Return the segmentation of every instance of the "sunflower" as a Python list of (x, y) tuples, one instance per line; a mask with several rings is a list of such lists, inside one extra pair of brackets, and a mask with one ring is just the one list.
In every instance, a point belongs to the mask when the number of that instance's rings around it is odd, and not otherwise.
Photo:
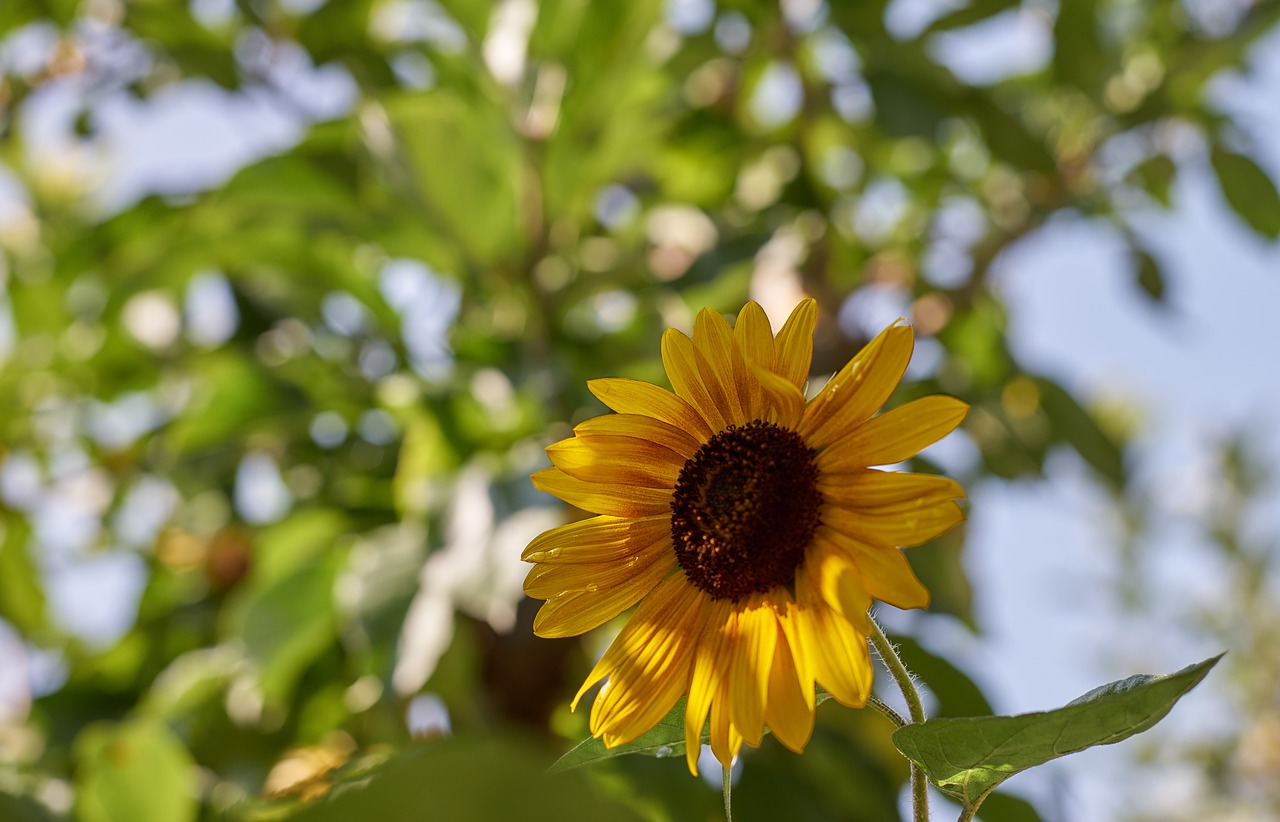
[(530, 543), (522, 558), (535, 564), (524, 585), (529, 596), (545, 600), (533, 627), (540, 637), (581, 635), (641, 603), (586, 679), (573, 703), (606, 677), (590, 713), (590, 730), (610, 747), (629, 743), (651, 728), (686, 694), (685, 728), (687, 763), (695, 775), (701, 735), (709, 717), (710, 743), (717, 760), (728, 767), (744, 743), (758, 747), (766, 726), (786, 746), (799, 754), (812, 736), (816, 682), (847, 707), (863, 707), (872, 686), (869, 608), (873, 598), (904, 608), (925, 607), (929, 597), (899, 549), (932, 539), (962, 521), (960, 485), (945, 477), (873, 469), (905, 460), (957, 427), (968, 405), (949, 396), (926, 396), (874, 417), (904, 374), (913, 349), (913, 329), (896, 323), (874, 338), (808, 403), (802, 390), (811, 365), (816, 305), (811, 298), (798, 305), (775, 338), (762, 307), (749, 301), (732, 327), (720, 314), (704, 309), (696, 318), (692, 339), (672, 328), (662, 337), (662, 360), (675, 392), (642, 381), (614, 378), (589, 381), (590, 392), (616, 413), (589, 419), (546, 450), (553, 466), (532, 475), (534, 486), (596, 516), (547, 531)]

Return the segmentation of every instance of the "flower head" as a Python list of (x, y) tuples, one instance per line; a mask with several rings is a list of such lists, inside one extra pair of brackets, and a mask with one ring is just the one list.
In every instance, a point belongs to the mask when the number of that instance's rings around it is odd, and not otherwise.
[(529, 596), (545, 599), (533, 629), (543, 637), (580, 635), (641, 603), (590, 674), (573, 702), (607, 676), (590, 714), (591, 732), (611, 747), (630, 742), (651, 728), (686, 694), (685, 731), (689, 768), (695, 772), (701, 734), (709, 716), (711, 747), (720, 762), (728, 766), (743, 744), (759, 745), (766, 725), (792, 751), (801, 752), (813, 732), (816, 682), (846, 706), (864, 706), (871, 687), (868, 610), (873, 598), (904, 608), (927, 606), (928, 595), (898, 548), (929, 541), (961, 521), (961, 486), (946, 477), (884, 471), (871, 467), (903, 462), (959, 425), (968, 406), (947, 396), (927, 396), (873, 417), (899, 383), (912, 353), (912, 328), (894, 324), (871, 341), (808, 403), (802, 391), (811, 364), (816, 305), (807, 299), (795, 309), (775, 339), (762, 308), (748, 302), (732, 327), (720, 314), (705, 309), (697, 316), (692, 339), (671, 328), (662, 339), (662, 358), (674, 391), (628, 379), (594, 379), (588, 387), (613, 413), (577, 425), (573, 436), (547, 448), (553, 466), (532, 476), (535, 486), (597, 516), (547, 531), (528, 545), (523, 558), (535, 564), (524, 585)]

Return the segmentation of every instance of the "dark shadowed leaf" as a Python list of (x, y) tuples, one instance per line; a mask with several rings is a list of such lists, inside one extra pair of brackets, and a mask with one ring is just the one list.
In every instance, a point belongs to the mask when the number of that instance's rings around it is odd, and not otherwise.
[(1154, 303), (1158, 305), (1165, 305), (1166, 283), (1160, 264), (1148, 252), (1141, 250), (1135, 250), (1133, 255), (1135, 264), (1135, 281), (1144, 294)]
[(1171, 196), (1172, 186), (1177, 170), (1176, 164), (1167, 155), (1157, 154), (1134, 167), (1127, 176), (1128, 181), (1139, 186), (1164, 207), (1169, 207), (1172, 202)]
[(1280, 195), (1274, 182), (1258, 164), (1246, 156), (1215, 146), (1211, 154), (1211, 162), (1225, 199), (1232, 209), (1257, 233), (1272, 239), (1280, 238)]

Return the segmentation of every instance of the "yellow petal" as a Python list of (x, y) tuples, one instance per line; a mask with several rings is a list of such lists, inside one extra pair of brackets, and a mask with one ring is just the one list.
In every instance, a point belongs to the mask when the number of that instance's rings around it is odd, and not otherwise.
[(696, 360), (703, 383), (729, 423), (740, 425), (750, 421), (750, 392), (746, 384), (747, 378), (745, 365), (741, 353), (735, 346), (732, 329), (720, 313), (703, 308), (696, 317), (692, 342), (695, 349), (702, 356)]
[(878, 508), (918, 502), (923, 505), (964, 498), (966, 493), (959, 484), (946, 477), (915, 473), (889, 472), (872, 469), (859, 469), (843, 472), (830, 471), (824, 457), (829, 449), (818, 455), (816, 462), (819, 472), (818, 487), (827, 503), (846, 508)]
[(701, 746), (701, 737), (713, 699), (720, 690), (720, 683), (728, 666), (730, 643), (728, 639), (732, 603), (726, 600), (708, 600), (704, 605), (706, 619), (698, 636), (691, 666), (685, 717), (685, 734), (687, 762), (691, 773), (697, 776), (697, 764)]
[(794, 429), (802, 417), (805, 409), (805, 398), (799, 389), (789, 381), (778, 375), (754, 366), (752, 371), (764, 396), (764, 404), (768, 411), (762, 418), (789, 429)]
[(733, 326), (734, 344), (745, 365), (746, 413), (750, 419), (765, 419), (768, 406), (765, 393), (759, 383), (759, 372), (772, 374), (775, 363), (774, 338), (767, 316), (761, 307), (753, 301), (749, 301), (738, 314)]
[(872, 676), (869, 648), (865, 634), (860, 633), (846, 620), (825, 604), (803, 567), (797, 575), (797, 595), (801, 613), (799, 621), (806, 636), (805, 647), (821, 650), (812, 655), (816, 679), (836, 700), (849, 707), (863, 707), (870, 692)]
[(730, 717), (747, 744), (759, 746), (763, 734), (765, 705), (768, 694), (769, 673), (779, 630), (774, 612), (757, 593), (747, 600), (747, 604), (739, 606), (732, 655), (729, 685)]
[(713, 753), (724, 767), (731, 767), (734, 759), (740, 750), (743, 740), (742, 736), (731, 720), (728, 690), (729, 683), (722, 680), (720, 688), (711, 706), (710, 729), (710, 743)]
[(621, 414), (637, 414), (663, 421), (697, 438), (699, 442), (706, 442), (714, 433), (700, 414), (682, 398), (664, 388), (641, 381), (623, 378), (602, 378), (588, 381), (588, 389), (607, 407)]
[(813, 336), (816, 319), (816, 301), (810, 298), (800, 302), (793, 311), (777, 336), (775, 348), (776, 354), (776, 363), (775, 372), (802, 390), (808, 378), (812, 361), (813, 347)]
[(665, 369), (676, 393), (697, 411), (713, 432), (723, 430), (727, 423), (723, 411), (724, 400), (715, 398), (703, 382), (701, 374), (705, 367), (700, 367), (699, 360), (706, 359), (695, 347), (690, 339), (675, 329), (668, 329), (662, 337), (661, 352)]
[(873, 509), (846, 509), (832, 505), (824, 505), (820, 517), (824, 524), (852, 538), (874, 544), (907, 547), (918, 545), (935, 538), (964, 520), (963, 512), (955, 502), (947, 500), (925, 505), (910, 503)]
[(857, 467), (894, 464), (906, 460), (952, 431), (960, 424), (968, 410), (967, 404), (955, 398), (943, 395), (931, 395), (906, 403), (864, 423), (829, 448), (830, 454), (824, 456), (824, 462), (833, 472)]
[(671, 450), (686, 460), (693, 457), (702, 443), (697, 437), (669, 423), (652, 417), (635, 414), (607, 414), (581, 422), (573, 429), (577, 436), (592, 436), (605, 435), (629, 437), (647, 441)]
[[(675, 573), (659, 584), (643, 602), (591, 671), (572, 702), (571, 708), (575, 709), (582, 696), (597, 683), (623, 666), (634, 665), (633, 660), (648, 657), (654, 647), (658, 647), (687, 631), (684, 621), (688, 615), (674, 608), (677, 602), (686, 597), (692, 588), (683, 573)], [(594, 726), (593, 734), (599, 735)]]
[(891, 326), (870, 342), (834, 376), (808, 406), (805, 417), (798, 429), (811, 447), (819, 449), (831, 444), (868, 419), (884, 404), (898, 384), (910, 359), (914, 339), (910, 326)]
[(654, 633), (644, 646), (620, 657), (610, 671), (609, 680), (593, 704), (590, 724), (593, 734), (603, 737), (607, 747), (629, 743), (649, 730), (670, 711), (686, 687), (693, 643), (701, 613), (702, 594), (690, 585), (681, 585), (667, 608), (662, 629)]
[(576, 636), (598, 627), (637, 603), (665, 579), (676, 565), (674, 555), (664, 558), (660, 557), (615, 587), (568, 592), (550, 598), (543, 605), (535, 618), (533, 629), (536, 635), (546, 638)]
[(928, 607), (930, 594), (915, 574), (902, 551), (894, 546), (873, 545), (852, 539), (825, 525), (819, 527), (817, 534), (847, 554), (852, 560), (862, 580), (867, 593), (876, 599), (904, 609)]
[(815, 534), (815, 540), (808, 553), (805, 564), (812, 574), (811, 579), (823, 601), (840, 616), (864, 633), (871, 631), (868, 614), (872, 601), (854, 564), (848, 556)]
[(670, 515), (655, 515), (640, 518), (622, 518), (599, 516), (567, 524), (547, 531), (535, 538), (527, 547), (520, 558), (526, 562), (556, 564), (610, 563), (625, 560), (654, 543), (670, 536)]
[(625, 517), (639, 517), (670, 512), (671, 489), (650, 488), (613, 483), (592, 483), (573, 478), (554, 466), (534, 473), (531, 477), (532, 484), (539, 490), (552, 494), (569, 504), (591, 513)]
[(663, 446), (631, 437), (606, 435), (573, 436), (549, 446), (546, 451), (554, 466), (573, 478), (594, 483), (612, 483), (673, 490), (686, 458)]
[(749, 301), (738, 315), (733, 327), (734, 339), (747, 364), (757, 366), (768, 371), (773, 371), (775, 364), (775, 351), (773, 335), (767, 316), (757, 302)]
[(802, 611), (790, 594), (783, 594), (774, 598), (773, 605), (782, 634), (792, 653), (792, 658), (800, 688), (810, 712), (815, 708), (814, 681), (812, 658), (817, 653), (821, 653), (821, 649), (810, 649), (805, 644), (805, 634), (801, 627)]
[(801, 753), (811, 737), (814, 724), (813, 683), (809, 681), (807, 689), (802, 686), (794, 662), (792, 649), (781, 631), (774, 649), (774, 658), (769, 668), (768, 699), (765, 712), (765, 720), (772, 732), (784, 746), (796, 753)]
[(577, 591), (587, 592), (615, 588), (636, 576), (654, 562), (664, 558), (674, 560), (669, 534), (646, 546), (637, 546), (634, 554), (622, 560), (609, 563), (571, 564), (537, 564), (528, 574), (524, 584), (524, 591), (528, 596), (539, 599), (548, 599)]

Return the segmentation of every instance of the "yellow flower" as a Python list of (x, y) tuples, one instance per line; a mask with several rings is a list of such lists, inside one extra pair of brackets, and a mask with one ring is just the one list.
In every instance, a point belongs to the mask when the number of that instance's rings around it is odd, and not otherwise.
[(688, 765), (695, 774), (700, 736), (710, 715), (710, 743), (719, 762), (729, 765), (744, 743), (759, 746), (765, 726), (789, 749), (800, 753), (813, 733), (816, 682), (851, 708), (864, 706), (872, 685), (868, 610), (873, 598), (904, 608), (925, 607), (929, 597), (899, 549), (932, 539), (962, 521), (960, 485), (944, 477), (876, 470), (873, 466), (902, 462), (953, 430), (966, 414), (967, 404), (947, 396), (925, 396), (873, 418), (900, 381), (913, 349), (913, 329), (895, 324), (871, 341), (807, 404), (802, 391), (812, 360), (815, 302), (807, 299), (796, 308), (775, 339), (761, 306), (748, 302), (732, 328), (720, 314), (705, 309), (697, 316), (692, 339), (671, 328), (662, 338), (662, 358), (675, 393), (641, 381), (614, 378), (590, 381), (589, 388), (613, 413), (577, 425), (573, 436), (546, 449), (554, 466), (533, 475), (534, 486), (597, 516), (548, 531), (529, 544), (523, 559), (536, 563), (524, 585), (529, 596), (545, 600), (533, 627), (541, 637), (568, 637), (593, 629), (640, 601), (639, 607), (587, 678), (576, 698), (607, 677), (593, 705), (589, 727), (611, 747), (628, 743), (653, 727), (687, 693), (685, 728)]

